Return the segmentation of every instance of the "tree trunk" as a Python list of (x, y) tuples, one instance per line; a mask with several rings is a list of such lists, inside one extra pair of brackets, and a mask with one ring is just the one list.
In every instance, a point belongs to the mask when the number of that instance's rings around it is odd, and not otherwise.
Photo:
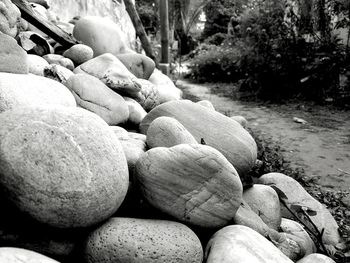
[(142, 46), (145, 51), (146, 55), (156, 62), (157, 63), (155, 56), (148, 38), (143, 26), (141, 20), (133, 3), (132, 0), (124, 0), (125, 6), (128, 13), (135, 28), (136, 32), (136, 34), (140, 39)]
[(168, 4), (168, 0), (160, 0), (159, 7), (160, 15), (161, 35), (161, 62), (164, 63), (169, 63), (169, 27)]
[(175, 14), (175, 30), (180, 49), (179, 48), (180, 55), (184, 55), (190, 52), (188, 42), (188, 37), (186, 33), (185, 26), (185, 20), (183, 10), (186, 8), (181, 4), (183, 4), (181, 0), (175, 0), (175, 6), (174, 4)]

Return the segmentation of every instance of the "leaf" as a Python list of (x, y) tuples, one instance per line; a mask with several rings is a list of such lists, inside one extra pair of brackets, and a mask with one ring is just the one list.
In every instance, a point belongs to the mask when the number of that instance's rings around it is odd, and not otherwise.
[(201, 138), (200, 144), (201, 142), (202, 145), (206, 145), (206, 143), (204, 139), (205, 138)]
[(276, 192), (280, 200), (284, 200), (284, 201), (288, 200), (288, 198), (285, 193), (281, 190), (275, 185), (273, 184), (274, 185), (270, 185)]

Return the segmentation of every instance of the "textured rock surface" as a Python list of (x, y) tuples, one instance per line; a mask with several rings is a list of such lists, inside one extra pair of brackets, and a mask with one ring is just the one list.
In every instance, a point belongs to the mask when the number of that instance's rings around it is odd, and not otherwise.
[(46, 60), (41, 57), (37, 55), (28, 54), (28, 58), (27, 56), (29, 68), (29, 73), (40, 76), (44, 76), (44, 69), (49, 66), (49, 64)]
[(187, 100), (183, 100), (179, 101), (172, 101), (164, 103), (155, 108), (147, 114), (140, 125), (140, 129), (142, 133), (146, 134), (150, 123), (155, 119), (161, 116), (166, 116), (175, 118), (193, 135), (198, 143), (203, 138), (207, 145), (211, 146), (220, 151), (233, 165), (241, 177), (245, 174), (255, 165), (257, 153), (257, 147), (255, 142), (251, 135), (236, 122), (218, 112), (209, 109)]
[(298, 242), (299, 244), (303, 249), (304, 256), (309, 254), (314, 253), (317, 251), (316, 247), (313, 241), (309, 235), (301, 224), (292, 220), (284, 218), (283, 217), (281, 223), (280, 227), (282, 231), (283, 232), (287, 234), (291, 238)]
[(201, 263), (203, 255), (202, 246), (197, 236), (193, 233), (191, 229), (184, 225), (176, 222), (160, 220), (124, 218), (112, 218), (99, 228), (94, 231), (88, 238), (85, 250), (85, 258), (88, 263), (102, 262), (105, 263), (120, 263), (124, 262), (137, 263), (162, 263), (166, 262), (171, 263)]
[(136, 77), (125, 67), (123, 63), (114, 56), (112, 54), (106, 53), (88, 61), (75, 68), (74, 73), (83, 73), (91, 75), (96, 77), (109, 87), (119, 93), (129, 95), (133, 97), (141, 91), (141, 85)]
[(126, 159), (119, 141), (106, 123), (96, 115), (80, 108), (53, 107), (51, 108), (26, 108), (9, 111), (0, 114), (0, 168), (0, 184), (10, 202), (37, 221), (53, 226), (63, 228), (90, 226), (104, 220), (113, 214), (121, 204), (126, 194), (129, 180)]
[(243, 193), (243, 198), (249, 205), (256, 214), (260, 216), (260, 217), (269, 227), (273, 229), (278, 230), (281, 222), (281, 210), (279, 198), (277, 194), (274, 189), (269, 186), (259, 184), (255, 184), (253, 187), (246, 189)]
[(73, 32), (73, 36), (84, 44), (91, 47), (93, 50), (95, 57), (101, 55), (105, 53), (110, 53), (114, 55), (125, 53), (136, 53), (130, 49), (126, 43), (125, 35), (120, 29), (116, 23), (111, 20), (107, 18), (95, 16), (86, 16), (77, 21), (74, 28)]
[[(287, 197), (286, 203), (289, 205), (297, 205), (316, 212), (315, 215), (310, 215), (310, 218), (313, 222), (318, 228), (320, 230), (324, 229), (323, 242), (328, 245), (337, 245), (341, 241), (338, 229), (339, 228), (335, 220), (327, 209), (319, 202), (310, 195), (306, 191), (297, 181), (290, 177), (286, 175), (279, 173), (269, 173), (261, 176), (258, 181), (262, 184), (270, 185), (274, 185), (282, 191)], [(288, 218), (293, 218), (291, 214), (285, 209), (282, 209), (282, 216)]]
[(63, 54), (63, 56), (72, 60), (75, 64), (75, 65), (79, 65), (93, 58), (93, 51), (89, 46), (82, 44), (77, 44), (66, 50)]
[(160, 147), (154, 148), (143, 154), (136, 164), (136, 178), (144, 197), (155, 207), (179, 220), (203, 227), (218, 227), (227, 224), (234, 216), (242, 200), (242, 185), (238, 175), (234, 168), (221, 153), (209, 146), (197, 144), (182, 144), (170, 148)]
[(158, 88), (149, 81), (144, 79), (138, 79), (138, 83), (139, 83), (141, 87), (140, 92), (139, 92), (132, 97), (136, 100), (136, 101), (140, 103), (140, 104), (146, 111), (150, 111), (151, 110), (160, 104), (161, 104)]
[(173, 82), (167, 75), (163, 74), (160, 70), (156, 69), (155, 69), (152, 74), (148, 80), (154, 85), (156, 86), (158, 90), (160, 103), (162, 103), (173, 100), (177, 100), (181, 99), (182, 95), (182, 91), (175, 86)]
[[(0, 72), (4, 72), (20, 74), (28, 74), (28, 66), (27, 53), (19, 46), (14, 38), (0, 32)], [(2, 3), (0, 3), (0, 12), (1, 8)]]
[(9, 0), (2, 0), (0, 3), (0, 32), (2, 32), (12, 37), (16, 36), (18, 32), (18, 27), (19, 21), (21, 14), (19, 9)]
[(138, 78), (142, 78), (148, 80), (155, 68), (155, 64), (153, 60), (145, 55), (139, 54), (135, 53), (137, 54), (121, 54), (117, 55), (117, 58), (125, 65), (127, 69), (131, 72)]
[(20, 107), (29, 106), (34, 107), (39, 106), (60, 105), (64, 106), (75, 107), (76, 103), (74, 98), (70, 91), (63, 85), (53, 80), (38, 76), (32, 75), (4, 73), (0, 73), (0, 112)]
[(202, 106), (206, 107), (210, 109), (215, 110), (215, 108), (212, 103), (208, 100), (200, 100), (202, 101), (198, 101), (197, 103)]
[(67, 81), (70, 77), (74, 75), (74, 73), (70, 70), (65, 67), (55, 64), (50, 64), (49, 66), (45, 67), (44, 72), (44, 76), (47, 78), (49, 78), (59, 82), (65, 85)]
[(152, 121), (147, 132), (147, 144), (150, 148), (159, 147), (171, 147), (180, 144), (195, 144), (197, 143), (195, 139), (183, 125), (175, 119), (171, 117), (162, 116)]
[(59, 263), (59, 262), (50, 258), (40, 254), (33, 251), (28, 250), (20, 248), (10, 247), (1, 247), (0, 250), (0, 262), (5, 263)]
[(42, 57), (50, 64), (54, 64), (62, 66), (70, 70), (74, 70), (74, 64), (71, 59), (65, 57), (61, 55), (53, 54), (48, 54)]
[(123, 123), (127, 121), (129, 117), (129, 110), (128, 106), (123, 98), (118, 94), (110, 89), (98, 79), (92, 76), (84, 74), (76, 74), (71, 77), (67, 80), (66, 86), (70, 89), (74, 96), (78, 105), (83, 108), (93, 112), (98, 115), (103, 119), (110, 125), (117, 125)]
[(275, 247), (271, 242), (255, 231), (245, 226), (236, 225), (225, 227), (218, 231), (214, 235), (208, 243), (205, 252), (206, 263), (253, 263), (290, 263), (294, 262), (291, 260)]

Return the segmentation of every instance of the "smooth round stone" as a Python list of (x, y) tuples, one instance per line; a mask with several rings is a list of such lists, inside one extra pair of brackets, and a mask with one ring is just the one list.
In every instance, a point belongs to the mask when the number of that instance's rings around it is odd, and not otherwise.
[(180, 144), (197, 144), (197, 142), (187, 129), (179, 122), (175, 118), (163, 116), (155, 119), (150, 125), (147, 131), (147, 144), (150, 148), (159, 147), (171, 147)]
[(215, 108), (212, 103), (208, 100), (200, 100), (202, 101), (198, 101), (197, 104), (198, 104), (205, 107), (209, 109), (215, 110)]
[(63, 54), (63, 56), (72, 60), (75, 64), (75, 65), (79, 65), (93, 58), (93, 50), (89, 46), (82, 44), (77, 44), (66, 50)]
[(275, 230), (278, 230), (280, 226), (282, 218), (281, 215), (281, 208), (279, 198), (276, 192), (272, 187), (260, 184), (255, 184), (250, 188), (246, 189), (243, 193), (243, 198), (249, 205), (254, 212), (271, 228)]
[(129, 108), (129, 117), (128, 122), (135, 125), (139, 125), (143, 119), (147, 114), (147, 113), (139, 103), (133, 99), (129, 97), (123, 97)]
[(165, 213), (181, 221), (194, 225), (207, 228), (214, 228), (223, 226), (229, 222), (235, 215), (242, 201), (242, 184), (238, 175), (234, 168), (220, 152), (209, 146), (198, 144), (181, 144), (170, 148), (162, 147), (152, 148), (140, 157), (136, 164), (135, 177), (141, 191), (146, 200), (153, 206)]
[(131, 53), (127, 53), (125, 54), (120, 54), (116, 55), (119, 60), (125, 65), (127, 69), (131, 72), (138, 78), (140, 78), (148, 80), (155, 68), (155, 62), (150, 58), (144, 55), (136, 53), (135, 54)]
[[(20, 74), (28, 74), (28, 63), (27, 54), (17, 43), (15, 39), (7, 35), (0, 32), (0, 72), (4, 72)], [(1, 7), (1, 2), (0, 5)]]
[(123, 123), (127, 121), (129, 117), (129, 108), (123, 97), (118, 94), (109, 88), (102, 82), (97, 78), (90, 75), (82, 74), (75, 74), (68, 79), (66, 86), (70, 89), (74, 96), (79, 106), (92, 112), (98, 115), (103, 119), (110, 125), (117, 125)]
[(69, 89), (56, 81), (47, 78), (29, 74), (22, 74), (0, 73), (0, 112), (21, 107), (30, 107), (47, 106), (58, 105), (70, 107), (75, 107), (76, 103), (74, 98)]
[(236, 121), (244, 128), (246, 128), (248, 123), (248, 122), (243, 116), (237, 115), (235, 116), (231, 116), (230, 118)]
[(257, 232), (248, 227), (239, 225), (232, 225), (223, 228), (216, 232), (209, 241), (205, 250), (206, 259), (205, 263), (253, 263), (294, 263), (286, 256), (271, 242)]
[(29, 73), (40, 76), (44, 76), (44, 69), (49, 66), (49, 64), (46, 60), (41, 57), (37, 55), (28, 54)]
[(0, 247), (0, 262), (3, 263), (59, 263), (59, 262), (48, 257), (33, 251), (25, 249), (12, 247)]
[(202, 248), (200, 241), (193, 231), (185, 225), (175, 222), (162, 220), (123, 218), (111, 218), (103, 225), (90, 234), (87, 240), (85, 250), (85, 258), (87, 263), (93, 263), (97, 262), (110, 263), (122, 262), (137, 263), (201, 263), (203, 255)]
[(6, 193), (6, 198), (21, 211), (30, 216), (37, 221), (55, 227), (64, 228), (85, 227), (93, 225), (107, 219), (116, 211), (123, 201), (128, 188), (129, 178), (126, 159), (120, 142), (104, 121), (95, 114), (80, 108), (58, 107), (50, 108), (23, 108), (5, 112), (0, 115), (0, 175), (0, 186)]
[(56, 64), (64, 67), (70, 70), (74, 70), (74, 64), (72, 60), (61, 55), (53, 54), (48, 54), (42, 57), (50, 64)]

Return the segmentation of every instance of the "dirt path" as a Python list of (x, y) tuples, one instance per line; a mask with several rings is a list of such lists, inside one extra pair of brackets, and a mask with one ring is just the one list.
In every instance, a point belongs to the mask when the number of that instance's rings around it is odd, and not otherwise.
[[(178, 80), (176, 84), (187, 93), (191, 94), (200, 100), (205, 99), (210, 100), (216, 109), (228, 116), (241, 115), (247, 119), (251, 128), (260, 131), (264, 138), (269, 138), (280, 145), (284, 150), (283, 154), (291, 163), (291, 168), (303, 168), (307, 176), (317, 179), (317, 183), (326, 188), (337, 190), (350, 190), (350, 113), (341, 111), (330, 110), (323, 107), (319, 107), (303, 105), (271, 105), (265, 106), (250, 102), (248, 103), (237, 101), (222, 95), (218, 86), (219, 93), (213, 93), (213, 89), (203, 85), (191, 84), (182, 80)], [(297, 123), (293, 121), (293, 116), (306, 120), (306, 124)]]

